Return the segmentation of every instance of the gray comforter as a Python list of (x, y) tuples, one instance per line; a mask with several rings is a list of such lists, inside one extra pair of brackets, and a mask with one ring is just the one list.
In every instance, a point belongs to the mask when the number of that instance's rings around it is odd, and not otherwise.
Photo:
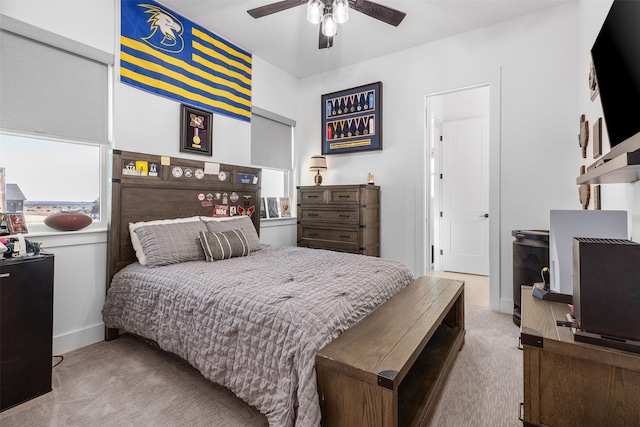
[(292, 247), (274, 247), (268, 246), (245, 257), (212, 262), (196, 261), (149, 269), (136, 263), (128, 266), (114, 276), (103, 310), (103, 317), (106, 327), (123, 329), (155, 341), (161, 348), (185, 359), (207, 378), (228, 388), (239, 397), (265, 414), (271, 426), (319, 426), (321, 418), (314, 365), (317, 351), (412, 281), (410, 270), (398, 262), (366, 256)]

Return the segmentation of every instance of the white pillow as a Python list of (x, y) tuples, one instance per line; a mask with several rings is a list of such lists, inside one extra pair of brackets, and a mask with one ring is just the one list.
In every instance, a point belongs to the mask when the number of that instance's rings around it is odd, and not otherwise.
[(137, 229), (144, 226), (155, 225), (173, 224), (177, 223), (194, 222), (200, 221), (200, 216), (194, 216), (194, 217), (171, 219), (156, 220), (132, 223), (129, 223), (129, 231), (132, 245), (136, 253), (136, 256), (140, 264), (147, 265), (147, 260), (145, 255), (139, 238), (135, 231)]

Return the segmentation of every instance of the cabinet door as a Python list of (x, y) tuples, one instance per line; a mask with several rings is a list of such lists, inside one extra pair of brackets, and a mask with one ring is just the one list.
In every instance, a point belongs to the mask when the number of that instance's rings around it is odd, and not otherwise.
[(53, 256), (25, 260), (20, 262), (3, 263), (1, 267), (2, 278), (0, 288), (1, 317), (0, 321), (1, 401), (2, 410), (51, 390), (52, 323), (53, 315)]

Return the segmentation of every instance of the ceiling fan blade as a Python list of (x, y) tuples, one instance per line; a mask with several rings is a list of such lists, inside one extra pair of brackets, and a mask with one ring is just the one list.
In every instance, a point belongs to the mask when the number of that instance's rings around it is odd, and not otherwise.
[(320, 24), (319, 29), (320, 29), (319, 34), (319, 38), (318, 47), (319, 49), (330, 48), (333, 46), (333, 36), (325, 36), (322, 32), (322, 28)]
[(351, 0), (349, 3), (352, 8), (357, 11), (384, 22), (397, 27), (402, 21), (407, 14), (380, 4), (378, 4), (368, 0)]
[(285, 0), (273, 3), (263, 6), (248, 10), (247, 13), (256, 19), (261, 17), (292, 8), (306, 3), (306, 0)]

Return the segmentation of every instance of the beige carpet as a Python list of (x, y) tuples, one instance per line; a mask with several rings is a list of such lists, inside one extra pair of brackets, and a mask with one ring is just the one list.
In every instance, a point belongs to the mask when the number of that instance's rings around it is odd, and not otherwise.
[[(245, 427), (266, 426), (266, 419), (254, 409), (239, 400), (227, 390), (204, 379), (198, 372), (176, 357), (160, 351), (130, 336), (123, 336), (115, 341), (98, 343), (66, 354), (63, 362), (53, 369), (53, 391), (42, 396), (0, 413), (0, 423), (3, 427), (24, 426), (181, 426)], [(522, 400), (522, 352), (517, 349), (518, 327), (513, 324), (511, 315), (492, 312), (487, 307), (466, 302), (466, 337), (465, 344), (458, 356), (429, 425), (458, 427), (466, 425), (500, 427), (521, 426), (518, 417), (518, 405)], [(472, 293), (470, 282), (464, 292)]]

